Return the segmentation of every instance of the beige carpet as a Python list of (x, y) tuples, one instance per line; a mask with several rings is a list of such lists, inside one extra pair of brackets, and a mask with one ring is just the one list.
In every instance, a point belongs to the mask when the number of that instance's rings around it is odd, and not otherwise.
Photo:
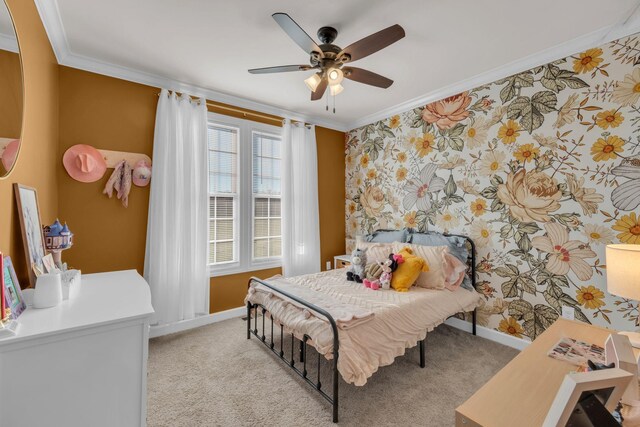
[[(332, 426), (330, 405), (278, 359), (254, 337), (246, 339), (246, 323), (240, 319), (233, 319), (189, 331), (150, 340), (149, 353), (148, 400), (148, 426)], [(515, 350), (447, 326), (443, 324), (427, 336), (426, 355), (427, 366), (423, 370), (418, 366), (419, 356), (417, 347), (409, 350), (391, 365), (380, 369), (363, 388), (340, 383), (340, 426), (387, 426), (394, 425), (453, 426), (454, 410), (517, 354)], [(330, 389), (331, 383), (327, 377), (322, 382)], [(316, 359), (315, 352), (308, 362)]]

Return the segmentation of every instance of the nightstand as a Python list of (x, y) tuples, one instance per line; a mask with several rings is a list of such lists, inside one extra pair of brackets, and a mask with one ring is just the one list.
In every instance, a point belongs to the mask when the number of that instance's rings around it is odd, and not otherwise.
[(334, 257), (334, 269), (343, 268), (347, 267), (352, 264), (351, 263), (351, 256), (349, 255), (339, 255)]

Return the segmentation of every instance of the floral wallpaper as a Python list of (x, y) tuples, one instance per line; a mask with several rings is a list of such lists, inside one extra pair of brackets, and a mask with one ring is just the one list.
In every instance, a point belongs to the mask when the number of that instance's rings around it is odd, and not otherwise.
[(480, 324), (520, 338), (534, 338), (558, 318), (564, 305), (574, 307), (576, 320), (614, 328), (633, 329), (638, 315), (638, 303), (607, 294), (605, 274), (605, 245), (612, 243), (640, 243), (640, 35), (621, 39), (389, 118), (348, 132), (346, 142), (346, 214), (347, 246), (351, 246), (356, 235), (380, 228), (398, 229), (408, 227), (465, 234), (474, 239), (478, 247), (478, 289), (486, 301), (479, 313)]

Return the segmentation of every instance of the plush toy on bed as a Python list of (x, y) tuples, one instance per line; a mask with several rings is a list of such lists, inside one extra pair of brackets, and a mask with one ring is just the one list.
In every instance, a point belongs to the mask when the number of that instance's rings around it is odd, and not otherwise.
[(366, 265), (364, 273), (366, 278), (363, 281), (364, 286), (373, 290), (378, 290), (380, 287), (380, 283), (379, 279), (383, 271), (380, 265), (381, 264), (377, 262)]
[(386, 290), (390, 289), (392, 274), (397, 269), (399, 264), (404, 262), (402, 255), (396, 254), (390, 254), (388, 259), (379, 263), (383, 271), (382, 275), (380, 277), (380, 282), (382, 289)]
[(366, 264), (366, 250), (360, 249), (356, 249), (352, 252), (351, 259), (351, 265), (347, 273), (347, 281), (354, 281), (358, 283), (362, 283), (365, 276), (364, 272)]

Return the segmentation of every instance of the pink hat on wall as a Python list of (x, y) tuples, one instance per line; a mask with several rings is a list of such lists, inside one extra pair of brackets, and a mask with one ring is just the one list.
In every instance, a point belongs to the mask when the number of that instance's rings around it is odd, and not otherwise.
[(21, 140), (17, 139), (10, 142), (7, 145), (1, 157), (1, 161), (6, 171), (10, 171), (15, 163), (19, 148)]
[(66, 170), (71, 177), (78, 181), (88, 183), (97, 181), (103, 176), (107, 168), (106, 162), (100, 152), (92, 146), (82, 144), (78, 144), (71, 147), (66, 151), (63, 157), (63, 163)]

